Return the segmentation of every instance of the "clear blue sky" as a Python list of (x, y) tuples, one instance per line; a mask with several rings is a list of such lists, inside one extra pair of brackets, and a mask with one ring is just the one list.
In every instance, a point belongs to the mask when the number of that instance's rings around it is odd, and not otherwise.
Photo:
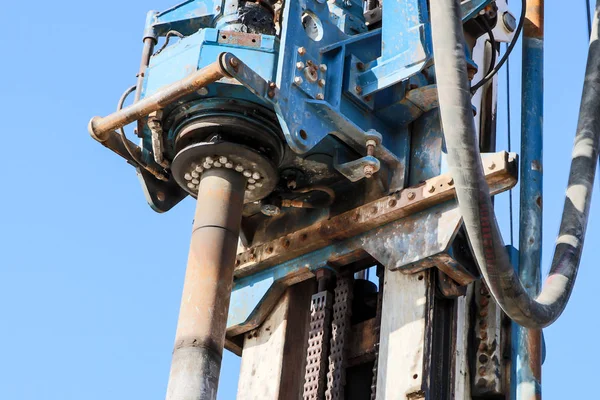
[[(10, 2), (3, 4), (0, 73), (0, 97), (3, 174), (0, 201), (0, 399), (100, 399), (164, 399), (193, 215), (193, 201), (187, 200), (167, 214), (157, 215), (147, 206), (132, 167), (88, 137), (86, 126), (91, 116), (112, 112), (122, 91), (134, 83), (141, 50), (141, 36), (146, 10), (170, 8), (178, 0), (75, 2), (32, 1), (24, 3)], [(547, 267), (558, 228), (580, 98), (586, 51), (586, 28), (583, 0), (571, 4), (556, 0), (547, 0), (546, 70), (544, 263)], [(544, 370), (545, 399), (591, 398), (591, 387), (596, 381), (600, 349), (593, 340), (600, 326), (596, 309), (600, 269), (594, 253), (600, 243), (600, 193), (596, 192), (582, 265), (572, 300), (562, 318), (546, 331), (548, 354)], [(219, 399), (234, 399), (239, 361), (228, 353), (224, 360)], [(519, 47), (512, 58), (514, 143), (518, 143), (519, 121)], [(499, 149), (505, 148), (505, 98), (502, 92), (499, 109)], [(507, 227), (506, 195), (498, 201), (500, 223)]]

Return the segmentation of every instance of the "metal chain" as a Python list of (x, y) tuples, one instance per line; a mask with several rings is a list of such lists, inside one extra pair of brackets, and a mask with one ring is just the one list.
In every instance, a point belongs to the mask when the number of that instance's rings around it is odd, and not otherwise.
[(303, 400), (322, 400), (325, 389), (325, 378), (327, 370), (327, 347), (330, 330), (331, 320), (332, 294), (326, 291), (322, 291), (312, 296), (311, 302), (310, 327), (306, 360), (306, 364), (303, 396)]
[(346, 276), (338, 276), (335, 291), (335, 298), (333, 308), (332, 335), (330, 343), (329, 370), (327, 376), (327, 389), (325, 395), (325, 400), (344, 400), (345, 373), (346, 353), (345, 349), (349, 331), (351, 327), (352, 301), (352, 296), (353, 278), (350, 274)]

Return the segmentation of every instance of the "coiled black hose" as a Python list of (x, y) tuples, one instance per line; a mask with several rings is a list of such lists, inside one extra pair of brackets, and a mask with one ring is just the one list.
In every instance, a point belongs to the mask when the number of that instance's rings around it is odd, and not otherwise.
[(511, 319), (525, 327), (539, 329), (549, 325), (559, 317), (568, 302), (578, 270), (585, 237), (600, 141), (600, 42), (598, 35), (600, 0), (597, 0), (594, 27), (591, 37), (582, 99), (562, 220), (550, 272), (540, 295), (535, 300), (528, 295), (509, 260), (497, 223), (481, 161), (471, 105), (471, 97), (465, 58), (463, 30), (459, 0), (430, 0), (434, 57), (441, 117), (448, 154), (448, 162), (455, 184), (458, 202), (471, 247), (482, 275), (496, 301)]

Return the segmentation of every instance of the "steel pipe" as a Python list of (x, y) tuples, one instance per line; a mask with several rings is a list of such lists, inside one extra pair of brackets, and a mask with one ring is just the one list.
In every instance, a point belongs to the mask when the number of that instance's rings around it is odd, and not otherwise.
[(136, 90), (135, 95), (134, 102), (140, 101), (141, 96), (143, 83), (145, 75), (146, 70), (148, 66), (155, 46), (157, 42), (156, 38), (150, 37), (145, 37), (143, 41), (143, 50), (139, 70), (137, 76)]
[[(431, 0), (432, 34), (441, 117), (448, 153), (449, 168), (455, 182), (457, 198), (470, 244), (481, 273), (495, 300), (513, 321), (528, 328), (540, 329), (553, 323), (563, 312), (571, 294), (579, 266), (584, 242), (600, 144), (600, 95), (600, 41), (598, 35), (600, 0), (597, 4), (595, 22), (590, 44), (587, 67), (566, 197), (558, 239), (549, 275), (539, 296), (533, 297), (528, 294), (509, 260), (499, 229), (490, 197), (489, 188), (485, 180), (474, 126), (469, 85), (463, 44), (464, 40), (459, 0)], [(489, 170), (496, 166), (486, 165)]]
[[(534, 298), (540, 293), (541, 278), (543, 203), (543, 130), (544, 56), (544, 0), (529, 0), (526, 7), (522, 47), (522, 107), (520, 189), (520, 212), (519, 259), (518, 263), (519, 277), (528, 295)], [(541, 378), (542, 334), (541, 330), (518, 327), (516, 331), (517, 359), (513, 361), (516, 368), (516, 400), (541, 400)]]
[(89, 133), (97, 140), (101, 142), (105, 141), (111, 134), (115, 130), (144, 117), (151, 113), (159, 110), (185, 96), (193, 93), (201, 88), (213, 83), (227, 75), (221, 64), (221, 60), (226, 53), (222, 53), (218, 60), (180, 80), (137, 102), (123, 109), (105, 117), (93, 117), (88, 125)]
[(211, 169), (203, 174), (199, 189), (189, 255), (181, 304), (166, 400), (216, 400), (222, 354), (224, 345), (229, 304), (233, 280), (233, 274), (237, 249), (246, 181), (242, 175), (230, 169)]

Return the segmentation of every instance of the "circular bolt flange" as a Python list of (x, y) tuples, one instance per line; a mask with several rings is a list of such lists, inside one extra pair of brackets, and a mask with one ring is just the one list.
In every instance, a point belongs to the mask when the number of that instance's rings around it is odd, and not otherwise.
[(245, 146), (228, 142), (219, 142), (215, 143), (199, 143), (191, 145), (181, 150), (176, 156), (172, 164), (173, 175), (178, 184), (190, 194), (196, 196), (203, 171), (214, 168), (230, 168), (242, 174), (247, 180), (245, 203), (253, 202), (261, 199), (272, 193), (277, 181), (277, 174), (276, 169), (272, 162), (257, 152)]

